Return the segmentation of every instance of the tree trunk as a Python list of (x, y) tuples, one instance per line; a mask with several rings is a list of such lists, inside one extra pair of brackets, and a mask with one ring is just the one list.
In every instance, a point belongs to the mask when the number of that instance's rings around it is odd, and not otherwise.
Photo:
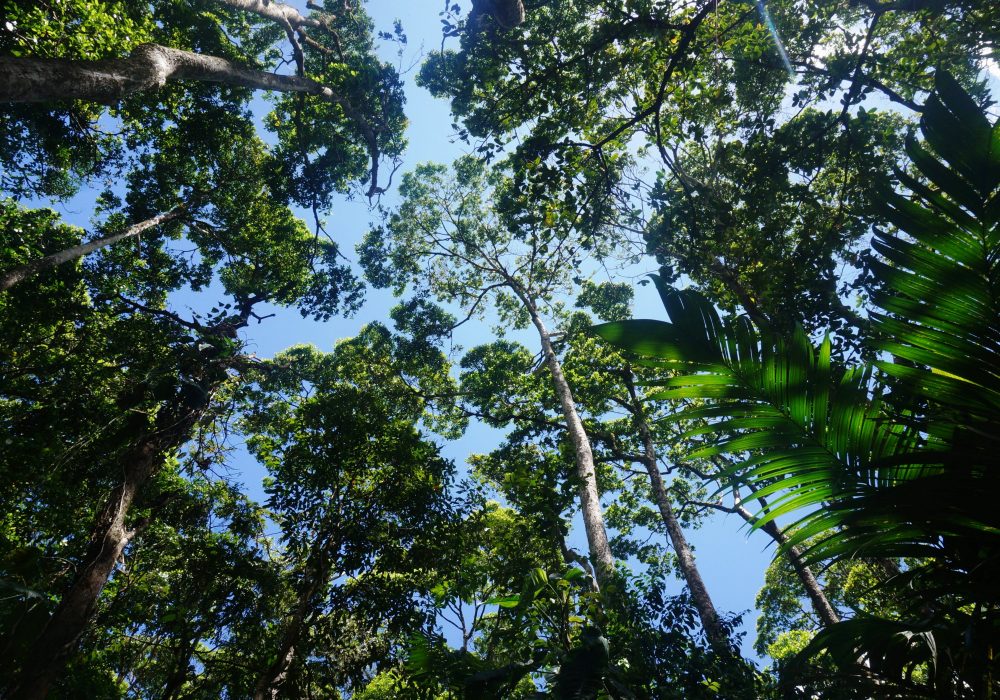
[(286, 624), (275, 660), (259, 676), (255, 686), (253, 700), (273, 700), (276, 696), (277, 689), (285, 679), (288, 670), (295, 656), (296, 650), (309, 608), (317, 587), (316, 582), (311, 582), (299, 597), (295, 611)]
[(172, 80), (189, 80), (280, 92), (310, 94), (339, 106), (359, 130), (367, 145), (372, 162), (369, 197), (378, 192), (378, 143), (376, 134), (369, 122), (348, 100), (328, 87), (304, 76), (278, 74), (252, 69), (229, 60), (149, 43), (137, 46), (128, 58), (87, 61), (67, 59), (0, 57), (0, 102), (31, 103), (72, 100), (76, 99), (107, 104), (113, 104), (132, 94), (161, 88)]
[(559, 361), (552, 346), (551, 338), (534, 305), (520, 290), (515, 290), (521, 298), (539, 335), (545, 360), (551, 374), (556, 393), (561, 405), (566, 423), (566, 428), (574, 447), (577, 473), (580, 482), (579, 493), (581, 508), (591, 556), (593, 561), (597, 580), (603, 586), (608, 580), (614, 569), (614, 561), (610, 548), (596, 481), (596, 469), (590, 442), (576, 408), (571, 389), (564, 375)]
[(522, 0), (473, 0), (470, 15), (470, 26), (479, 21), (483, 15), (491, 15), (502, 29), (510, 29), (523, 23), (526, 17), (525, 9)]
[(252, 13), (275, 22), (284, 27), (286, 26), (294, 30), (299, 30), (305, 27), (315, 28), (322, 27), (323, 23), (316, 18), (303, 16), (295, 7), (270, 0), (218, 0), (223, 4), (227, 5), (236, 9)]
[(126, 518), (131, 506), (144, 487), (163, 465), (165, 453), (182, 445), (196, 419), (195, 412), (170, 410), (164, 408), (156, 424), (157, 430), (146, 434), (123, 458), (121, 465), (124, 478), (121, 484), (112, 491), (99, 513), (92, 528), (90, 544), (72, 582), (29, 652), (20, 677), (9, 696), (10, 700), (43, 700), (73, 652), (95, 609), (102, 591), (135, 531), (127, 528)]
[(217, 83), (254, 89), (313, 94), (343, 105), (345, 101), (326, 86), (304, 77), (271, 73), (252, 69), (226, 59), (153, 44), (141, 44), (127, 58), (90, 61), (55, 59), (0, 57), (0, 102), (33, 103), (76, 99), (111, 104), (137, 92), (158, 89), (175, 79)]
[(289, 667), (295, 656), (297, 639), (301, 630), (302, 620), (298, 619), (290, 624), (286, 629), (279, 647), (278, 656), (260, 675), (255, 686), (253, 700), (274, 700), (277, 696), (277, 689), (285, 679)]
[(162, 700), (176, 700), (180, 693), (188, 676), (191, 656), (193, 653), (197, 644), (198, 636), (194, 636), (194, 638), (183, 641), (177, 653), (175, 666), (167, 681), (162, 696)]
[(625, 381), (631, 400), (630, 411), (635, 419), (643, 444), (643, 462), (649, 476), (652, 492), (678, 561), (678, 565), (690, 592), (704, 629), (714, 651), (720, 654), (732, 655), (734, 650), (730, 636), (721, 621), (698, 569), (693, 552), (673, 509), (658, 467), (655, 444), (640, 402), (636, 394), (630, 371), (625, 371)]
[(185, 205), (179, 205), (168, 211), (130, 226), (120, 233), (103, 237), (87, 243), (71, 247), (58, 252), (35, 260), (0, 274), (0, 291), (6, 291), (17, 284), (46, 270), (79, 258), (97, 250), (127, 239), (135, 237), (149, 229), (175, 219), (183, 213)]
[[(827, 598), (824, 591), (809, 566), (803, 562), (801, 550), (794, 545), (787, 550), (787, 555), (804, 588), (814, 610), (824, 626), (830, 626), (840, 621), (839, 616)], [(783, 545), (787, 542), (788, 538), (776, 523), (772, 520), (760, 528), (767, 534), (779, 545)], [(754, 517), (743, 505), (737, 505), (737, 513), (749, 523), (754, 523)]]
[(330, 576), (327, 562), (331, 556), (339, 547), (339, 539), (330, 534), (317, 538), (317, 543), (312, 553), (307, 559), (305, 579), (299, 592), (294, 611), (286, 622), (275, 659), (259, 676), (255, 685), (253, 700), (274, 700), (277, 696), (277, 690), (285, 680), (290, 666), (295, 657), (306, 622), (318, 592), (325, 587)]

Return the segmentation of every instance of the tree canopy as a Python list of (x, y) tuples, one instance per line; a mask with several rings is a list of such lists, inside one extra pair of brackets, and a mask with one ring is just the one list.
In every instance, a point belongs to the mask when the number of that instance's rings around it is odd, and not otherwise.
[[(1000, 692), (997, 489), (1000, 424), (1000, 119), (996, 108), (1000, 11), (986, 0), (483, 0), (420, 4), (416, 30), (359, 0), (48, 0), (0, 3), (0, 698), (539, 700), (989, 698)], [(770, 545), (771, 566), (746, 571), (732, 554), (743, 531)], [(453, 124), (407, 131), (432, 97), (447, 100)], [(757, 581), (756, 610), (734, 609), (725, 593)], [(406, 140), (440, 147), (442, 162), (413, 163)], [(429, 48), (406, 66), (414, 35)], [(360, 203), (369, 226), (343, 214)]]

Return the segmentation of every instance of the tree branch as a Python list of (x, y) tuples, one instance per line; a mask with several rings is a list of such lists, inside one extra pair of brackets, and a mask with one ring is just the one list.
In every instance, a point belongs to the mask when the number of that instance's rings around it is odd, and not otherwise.
[(168, 82), (185, 80), (214, 83), (260, 90), (314, 95), (324, 101), (338, 105), (359, 130), (367, 145), (371, 159), (371, 183), (368, 193), (369, 197), (382, 192), (377, 183), (379, 150), (376, 132), (349, 100), (329, 87), (304, 76), (285, 75), (252, 69), (230, 60), (154, 44), (141, 44), (127, 58), (86, 61), (67, 59), (0, 57), (0, 102), (35, 103), (76, 99), (107, 104), (113, 104), (135, 93), (163, 88)]
[(17, 284), (44, 271), (58, 266), (66, 262), (78, 259), (90, 253), (126, 239), (137, 237), (143, 232), (178, 218), (187, 210), (187, 205), (182, 203), (165, 212), (127, 227), (124, 231), (65, 249), (56, 253), (32, 261), (0, 274), (0, 292), (8, 290)]

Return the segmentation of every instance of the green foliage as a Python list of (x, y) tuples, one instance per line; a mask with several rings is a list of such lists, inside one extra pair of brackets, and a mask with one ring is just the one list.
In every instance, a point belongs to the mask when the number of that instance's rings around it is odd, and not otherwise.
[(623, 320), (628, 317), (633, 296), (633, 290), (628, 284), (607, 282), (598, 284), (589, 281), (585, 281), (581, 292), (576, 302), (577, 307), (591, 309), (599, 319), (608, 321)]
[[(858, 310), (873, 290), (861, 259), (871, 226), (880, 224), (872, 176), (903, 159), (902, 144), (908, 121), (918, 115), (918, 97), (932, 88), (934, 69), (949, 70), (980, 96), (979, 65), (995, 51), (996, 20), (983, 2), (960, 0), (896, 3), (770, 0), (767, 4), (676, 4), (637, 0), (560, 0), (529, 5), (525, 24), (503, 32), (491, 26), (465, 32), (449, 13), (444, 34), (460, 37), (428, 58), (418, 78), (433, 94), (449, 98), (461, 135), (486, 158), (509, 152), (515, 181), (529, 183), (540, 213), (563, 189), (549, 173), (585, 159), (605, 175), (607, 186), (632, 192), (632, 211), (620, 212), (614, 223), (638, 232), (671, 278), (683, 275), (725, 310), (741, 309), (788, 331), (800, 322), (810, 329), (837, 329), (836, 350), (857, 352), (867, 319)], [(654, 183), (629, 166), (635, 162), (657, 169)]]
[[(377, 191), (378, 159), (397, 159), (404, 145), (401, 83), (396, 70), (375, 57), (371, 21), (360, 6), (349, 10), (329, 1), (329, 7), (312, 7), (311, 19), (322, 18), (323, 26), (313, 28), (304, 49), (303, 74), (333, 89), (344, 101), (340, 104), (301, 95), (281, 95), (263, 121), (273, 135), (273, 159), (262, 171), (279, 201), (290, 201), (321, 213), (329, 210), (334, 194), (347, 192), (355, 182), (366, 182)], [(250, 90), (194, 81), (168, 84), (161, 90), (133, 95), (119, 103), (105, 107), (89, 103), (13, 105), (0, 115), (0, 184), (17, 195), (68, 197), (82, 184), (96, 185), (102, 178), (116, 180), (133, 165), (163, 156), (205, 157), (197, 149), (171, 146), (172, 132), (194, 118), (198, 128), (185, 134), (193, 144), (211, 137), (217, 124), (224, 128), (235, 117), (253, 132), (255, 120), (249, 113)], [(0, 31), (0, 56), (94, 60), (125, 57), (139, 43), (150, 42), (229, 60), (252, 69), (274, 72), (285, 61), (282, 28), (274, 21), (216, 3), (141, 3), (127, 0), (47, 2), (30, 4), (11, 3)]]
[(684, 273), (727, 312), (742, 308), (759, 320), (766, 320), (773, 329), (788, 333), (801, 322), (810, 330), (825, 329), (836, 333), (836, 341), (856, 345), (865, 320), (842, 299), (862, 294), (865, 278), (846, 282), (843, 267), (862, 268), (860, 244), (872, 225), (873, 180), (895, 163), (902, 141), (902, 117), (863, 110), (839, 129), (840, 114), (809, 109), (774, 130), (759, 130), (743, 141), (719, 140), (714, 148), (692, 147), (677, 164), (685, 173), (684, 185), (672, 179), (661, 179), (653, 196), (658, 210), (645, 237), (650, 250), (664, 266), (671, 283)]
[(872, 670), (913, 693), (913, 668), (930, 662), (929, 687), (962, 698), (992, 685), (993, 662), (988, 651), (996, 637), (997, 601), (990, 583), (995, 577), (998, 523), (985, 495), (996, 487), (995, 435), (1000, 434), (995, 369), (1000, 351), (995, 339), (1000, 298), (995, 285), (1000, 213), (994, 205), (1000, 196), (1000, 122), (991, 126), (971, 98), (943, 72), (921, 118), (926, 146), (913, 141), (907, 146), (919, 171), (930, 183), (899, 173), (913, 199), (885, 190), (886, 214), (907, 236), (879, 233), (874, 246), (881, 256), (870, 264), (883, 287), (875, 299), (884, 311), (873, 315), (875, 348), (894, 359), (877, 361), (878, 378), (871, 367), (847, 368), (831, 363), (829, 340), (816, 349), (801, 330), (784, 339), (760, 332), (746, 318), (725, 323), (699, 295), (660, 288), (672, 323), (635, 321), (597, 326), (598, 334), (678, 375), (656, 382), (665, 397), (710, 399), (706, 406), (681, 410), (675, 418), (711, 419), (708, 425), (688, 431), (688, 438), (706, 436), (694, 454), (744, 454), (730, 476), (749, 485), (753, 496), (770, 498), (755, 527), (794, 511), (798, 513), (788, 545), (805, 544), (808, 559), (919, 557), (892, 582), (912, 587), (910, 605), (899, 621), (860, 616), (827, 629), (810, 642), (806, 656), (826, 648), (846, 673), (864, 655)]
[[(292, 624), (308, 625), (298, 635), (293, 687), (311, 687), (325, 675), (333, 685), (361, 681), (364, 667), (383, 658), (393, 643), (423, 620), (415, 601), (431, 587), (426, 574), (437, 567), (434, 542), (449, 519), (448, 491), (454, 465), (439, 456), (437, 447), (422, 436), (416, 426), (432, 410), (408, 380), (428, 392), (448, 382), (446, 365), (421, 367), (419, 357), (396, 357), (399, 346), (384, 328), (371, 325), (356, 338), (340, 342), (334, 352), (326, 356), (308, 347), (290, 348), (261, 369), (257, 386), (246, 393), (241, 424), (250, 450), (269, 471), (265, 485), (268, 513), (281, 529), (280, 547), (290, 593), (288, 620), (269, 630), (270, 648), (275, 649)], [(338, 658), (342, 661), (322, 664), (304, 673), (303, 665), (314, 666), (313, 657)], [(360, 649), (349, 637), (352, 631), (371, 637)], [(307, 609), (309, 621), (300, 618)]]
[[(299, 58), (279, 23), (214, 1), (1, 1), (0, 56), (92, 60), (124, 58), (143, 41), (314, 79), (343, 98), (275, 94), (264, 109), (245, 88), (184, 80), (107, 105), (78, 102), (5, 106), (0, 115), (0, 272), (184, 205), (181, 217), (0, 293), (0, 669), (5, 683), (41, 653), (36, 640), (94, 558), (107, 512), (141, 453), (154, 459), (115, 531), (126, 539), (51, 691), (51, 698), (249, 698), (263, 681), (280, 697), (604, 699), (987, 697), (997, 692), (997, 492), (1000, 128), (983, 115), (989, 98), (975, 80), (980, 60), (995, 53), (995, 11), (978, 1), (709, 3), (699, 7), (642, 0), (529, 2), (527, 22), (504, 32), (489, 20), (468, 27), (446, 7), (444, 31), (458, 46), (430, 54), (419, 78), (434, 94), (450, 97), (460, 135), (486, 158), (420, 166), (402, 179), (401, 202), (362, 243), (359, 261), (374, 286), (417, 292), (390, 312), (396, 330), (375, 322), (327, 352), (299, 345), (264, 361), (244, 351), (243, 330), (268, 302), (322, 322), (360, 308), (362, 287), (322, 226), (336, 196), (385, 187), (378, 163), (397, 160), (405, 143), (401, 76), (376, 56), (372, 22), (358, 3), (312, 2)], [(690, 596), (672, 596), (676, 559), (665, 546), (662, 505), (636, 463), (665, 474), (668, 504), (685, 527), (698, 526), (708, 474), (761, 505), (755, 527), (778, 521), (814, 564), (844, 623), (819, 631), (787, 560), (772, 565), (762, 596), (758, 650), (774, 657), (784, 688), (740, 661), (711, 651)], [(596, 592), (584, 558), (566, 547), (577, 484), (562, 409), (536, 353), (506, 338), (473, 347), (456, 373), (441, 347), (468, 316), (495, 321), (500, 334), (536, 323), (561, 364), (593, 447), (620, 575)], [(618, 281), (594, 282), (593, 261), (634, 256), (641, 244), (656, 256), (671, 324), (628, 322), (633, 290)], [(469, 457), (469, 479), (459, 483), (440, 445), (460, 437), (470, 417), (507, 432), (500, 445)], [(82, 187), (103, 187), (89, 232), (63, 224), (53, 210), (26, 207), (31, 199), (66, 200)], [(265, 503), (254, 503), (232, 479), (252, 458), (265, 473)], [(641, 361), (585, 332), (592, 317), (569, 307), (571, 295), (631, 352), (657, 356)], [(909, 116), (885, 110), (885, 99), (920, 117), (924, 141), (903, 138)], [(198, 292), (197, 314), (174, 309), (176, 292)], [(683, 275), (707, 295), (668, 291)], [(893, 190), (877, 174), (907, 162)], [(725, 633), (737, 642), (738, 618), (724, 618)], [(725, 322), (715, 307), (752, 316)], [(458, 306), (458, 319), (430, 300)], [(873, 255), (861, 252), (874, 225)]]

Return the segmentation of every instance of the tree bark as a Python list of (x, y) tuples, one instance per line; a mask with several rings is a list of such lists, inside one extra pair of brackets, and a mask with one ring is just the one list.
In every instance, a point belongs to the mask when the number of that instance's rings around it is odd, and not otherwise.
[(652, 492), (678, 561), (678, 565), (690, 592), (707, 637), (714, 651), (726, 655), (733, 655), (734, 649), (730, 636), (723, 625), (698, 569), (693, 552), (673, 509), (658, 467), (655, 444), (629, 371), (625, 371), (625, 382), (631, 398), (630, 411), (635, 419), (643, 444), (643, 463), (649, 476)]
[(0, 102), (33, 103), (75, 99), (105, 103), (114, 103), (137, 92), (158, 89), (175, 79), (217, 83), (254, 89), (313, 94), (342, 105), (346, 101), (327, 87), (309, 78), (255, 70), (226, 59), (153, 44), (141, 44), (127, 58), (90, 61), (64, 59), (0, 57)]
[(275, 660), (259, 676), (255, 686), (253, 700), (275, 700), (277, 689), (285, 679), (289, 667), (294, 659), (301, 634), (314, 597), (321, 583), (316, 576), (312, 576), (299, 596), (295, 610), (285, 626)]
[(111, 493), (99, 512), (91, 531), (91, 541), (74, 578), (49, 620), (32, 646), (21, 674), (9, 696), (10, 700), (43, 700), (69, 659), (95, 610), (100, 595), (128, 543), (136, 534), (126, 526), (126, 518), (133, 503), (144, 487), (163, 465), (166, 453), (181, 446), (189, 434), (198, 414), (188, 409), (174, 410), (163, 409), (156, 423), (156, 429), (143, 437), (124, 456), (121, 462), (123, 481)]
[(318, 28), (323, 26), (322, 22), (316, 18), (303, 16), (295, 7), (289, 5), (268, 0), (218, 0), (222, 3), (236, 9), (252, 13), (275, 22), (283, 26), (287, 26), (295, 30), (299, 30), (303, 28)]
[(579, 498), (590, 551), (598, 583), (602, 585), (609, 581), (614, 569), (614, 559), (611, 552), (597, 486), (595, 464), (591, 444), (577, 411), (573, 395), (552, 345), (550, 336), (534, 304), (520, 289), (514, 289), (524, 304), (539, 335), (545, 360), (550, 372), (566, 423), (566, 428), (574, 448), (577, 473), (579, 480)]
[(473, 0), (470, 15), (470, 24), (481, 20), (481, 16), (488, 15), (492, 16), (499, 26), (504, 29), (510, 29), (523, 23), (526, 17), (525, 9), (522, 0)]
[[(814, 610), (824, 626), (830, 626), (840, 621), (839, 616), (828, 599), (810, 567), (803, 562), (801, 549), (793, 545), (787, 551), (787, 556), (803, 586)], [(773, 539), (778, 545), (783, 545), (787, 542), (788, 538), (773, 519), (760, 528)], [(749, 523), (753, 523), (755, 519), (751, 513), (742, 505), (736, 505), (736, 512)]]
[(377, 184), (379, 148), (375, 132), (365, 118), (348, 100), (331, 89), (305, 76), (277, 74), (253, 69), (223, 58), (148, 43), (137, 46), (128, 58), (88, 61), (65, 59), (0, 57), (0, 102), (29, 103), (74, 100), (113, 104), (135, 93), (162, 88), (170, 81), (185, 80), (216, 83), (259, 90), (310, 94), (341, 107), (345, 114), (359, 129), (366, 142), (372, 162), (372, 179), (368, 194), (372, 195), (380, 191)]
[(197, 637), (183, 641), (178, 651), (174, 669), (167, 681), (162, 696), (162, 700), (176, 700), (180, 693), (188, 676), (190, 660), (197, 643)]
[(97, 250), (127, 239), (135, 237), (149, 229), (175, 219), (183, 213), (185, 205), (179, 205), (169, 211), (130, 226), (120, 233), (106, 236), (84, 244), (77, 245), (35, 260), (0, 274), (0, 291), (6, 291), (17, 284), (46, 270), (79, 258)]

